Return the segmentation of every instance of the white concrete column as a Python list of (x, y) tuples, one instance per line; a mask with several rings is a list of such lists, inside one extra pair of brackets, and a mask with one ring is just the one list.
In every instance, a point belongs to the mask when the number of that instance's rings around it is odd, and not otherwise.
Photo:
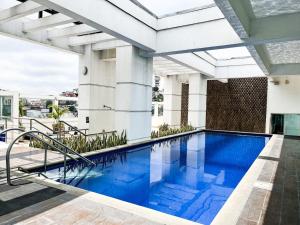
[(207, 89), (207, 81), (202, 74), (193, 74), (189, 76), (189, 109), (188, 124), (194, 126), (192, 127), (198, 128), (205, 129), (206, 125), (206, 111)]
[(180, 81), (177, 76), (166, 76), (168, 77), (164, 77), (164, 82), (165, 86), (164, 91), (164, 123), (167, 123), (169, 126), (174, 127), (180, 127), (181, 121), (181, 103), (182, 85)]
[[(85, 54), (80, 57), (79, 70), (79, 128), (89, 129), (89, 133), (96, 133), (104, 131), (102, 130), (110, 131), (114, 130), (114, 119), (115, 75), (115, 60), (107, 60), (102, 57), (104, 51), (93, 51), (90, 44), (85, 47)], [(106, 106), (111, 108), (104, 107)]]
[(117, 48), (116, 53), (116, 93), (115, 106), (116, 110), (115, 115), (115, 127), (118, 132), (126, 129), (127, 135), (128, 143), (138, 142), (150, 139), (151, 133), (151, 117), (152, 95), (153, 58), (146, 58), (139, 55), (139, 49), (132, 46), (123, 47)]

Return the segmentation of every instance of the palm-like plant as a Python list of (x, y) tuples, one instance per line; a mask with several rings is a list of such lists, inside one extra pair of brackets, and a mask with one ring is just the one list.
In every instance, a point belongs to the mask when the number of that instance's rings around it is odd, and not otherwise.
[(52, 105), (54, 104), (50, 105), (49, 106), (50, 109), (51, 107), (52, 111), (49, 116), (51, 118), (55, 119), (55, 123), (53, 125), (53, 129), (55, 133), (59, 132), (60, 133), (64, 130), (64, 126), (63, 124), (59, 122), (61, 117), (66, 113), (68, 112), (68, 108), (60, 107), (57, 105)]
[(58, 123), (60, 119), (63, 115), (69, 111), (68, 108), (62, 107), (57, 106), (59, 105), (53, 105), (53, 104), (49, 106), (50, 109), (51, 107), (52, 111), (50, 114), (50, 118), (52, 118), (56, 120), (56, 123)]

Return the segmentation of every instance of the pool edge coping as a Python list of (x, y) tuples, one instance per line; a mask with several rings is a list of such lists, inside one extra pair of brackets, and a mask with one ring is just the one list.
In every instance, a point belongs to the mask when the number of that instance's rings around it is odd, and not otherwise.
[(58, 182), (44, 177), (40, 177), (35, 174), (28, 175), (28, 174), (21, 171), (14, 171), (14, 173), (22, 175), (26, 174), (27, 175), (26, 180), (42, 185), (62, 190), (68, 192), (77, 196), (77, 198), (82, 197), (90, 201), (95, 202), (95, 204), (102, 204), (103, 206), (110, 207), (118, 211), (126, 212), (127, 213), (143, 218), (148, 221), (159, 224), (168, 225), (204, 225), (199, 223), (198, 223), (185, 219), (171, 215), (158, 211), (148, 208), (131, 203), (97, 193), (89, 191), (76, 187)]
[(211, 224), (212, 225), (232, 225), (237, 224), (240, 217), (244, 209), (252, 191), (255, 187), (255, 183), (257, 182), (266, 162), (266, 160), (259, 158), (262, 157), (269, 156), (272, 150), (277, 147), (282, 148), (283, 141), (284, 139), (284, 135), (273, 135), (249, 169), (243, 177), (236, 188), (234, 190), (221, 209), (215, 217)]
[[(157, 138), (135, 143), (122, 145), (103, 149), (90, 152), (82, 153), (81, 155), (85, 157), (91, 157), (100, 154), (112, 152), (120, 150), (124, 150), (130, 148), (147, 145), (150, 144), (157, 142), (162, 142), (171, 139), (175, 138), (194, 134), (203, 132), (222, 133), (229, 134), (242, 135), (263, 136), (272, 138), (272, 135), (263, 133), (244, 132), (236, 131), (215, 130), (205, 129), (196, 129), (196, 130), (185, 132), (167, 136), (165, 136)], [(44, 167), (40, 165), (28, 165), (19, 167), (22, 171), (30, 171), (35, 170)], [(51, 166), (63, 163), (63, 159), (59, 159), (51, 162), (47, 164), (47, 166)], [(75, 156), (73, 157), (77, 158), (79, 157)], [(67, 159), (68, 162), (71, 159)]]
[[(116, 151), (122, 149), (131, 148), (137, 146), (141, 146), (174, 138), (202, 132), (222, 133), (259, 136), (271, 137), (271, 138), (240, 182), (238, 186), (234, 190), (214, 219), (211, 224), (216, 225), (231, 225), (236, 224), (249, 196), (246, 198), (243, 185), (250, 190), (249, 195), (254, 187), (254, 184), (260, 173), (256, 175), (256, 179), (252, 181), (253, 185), (249, 185), (249, 180), (252, 176), (254, 164), (259, 164), (261, 173), (261, 171), (264, 165), (264, 161), (258, 157), (265, 156), (269, 154), (273, 147), (274, 143), (279, 135), (273, 135), (259, 133), (241, 132), (232, 131), (230, 132), (226, 131), (201, 129), (202, 130), (197, 130), (149, 140), (137, 143), (114, 147), (112, 148), (86, 153), (85, 155), (91, 156), (103, 153)], [(202, 224), (185, 219), (167, 214), (141, 206), (120, 200), (103, 195), (98, 193), (92, 192), (76, 187), (60, 183), (44, 177), (39, 177), (36, 175), (29, 175), (28, 177), (31, 181), (68, 191), (75, 194), (85, 196), (85, 195), (94, 197), (93, 198), (89, 197), (90, 200), (100, 200), (99, 203), (109, 207), (141, 217), (146, 219), (146, 220), (158, 223), (174, 225), (180, 225), (184, 224), (189, 225), (200, 225)], [(238, 202), (239, 210), (232, 218), (232, 212), (237, 211), (236, 202)], [(244, 198), (244, 204), (241, 204), (240, 193)], [(63, 161), (59, 160), (57, 162), (53, 162), (54, 165)], [(40, 168), (42, 166), (37, 166), (30, 169)], [(229, 220), (228, 213), (231, 215), (231, 220)], [(236, 201), (236, 196), (238, 197)], [(20, 173), (24, 173), (20, 171)]]

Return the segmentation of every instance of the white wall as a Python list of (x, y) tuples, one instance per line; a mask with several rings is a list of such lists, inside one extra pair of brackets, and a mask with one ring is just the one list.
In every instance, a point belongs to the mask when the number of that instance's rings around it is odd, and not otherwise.
[[(113, 59), (112, 61), (102, 60), (99, 51), (93, 51), (90, 44), (85, 47), (85, 54), (80, 57), (79, 70), (79, 99), (78, 103), (79, 105), (78, 114), (79, 122), (78, 126), (82, 129), (89, 129), (90, 133), (96, 133), (104, 131), (102, 130), (110, 131), (114, 130), (114, 112), (115, 104), (114, 106), (115, 92), (115, 71), (116, 63)], [(86, 66), (88, 69), (88, 75), (82, 75), (82, 69)], [(86, 117), (89, 117), (90, 123), (86, 123)], [(111, 109), (105, 108), (104, 105), (112, 108)]]
[[(274, 78), (280, 82), (279, 85), (274, 85), (269, 79), (268, 84), (268, 94), (267, 106), (266, 129), (266, 133), (270, 133), (270, 126), (271, 114), (300, 114), (300, 77), (296, 76), (290, 76), (282, 78)], [(288, 83), (285, 82), (288, 81)]]

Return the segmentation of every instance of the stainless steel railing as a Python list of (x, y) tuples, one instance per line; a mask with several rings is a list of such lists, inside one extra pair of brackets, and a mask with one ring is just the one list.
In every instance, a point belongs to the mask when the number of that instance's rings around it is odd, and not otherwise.
[[(17, 142), (20, 139), (25, 136), (29, 136), (32, 138), (36, 139), (41, 142), (46, 146), (52, 148), (60, 153), (64, 155), (64, 178), (66, 178), (66, 165), (67, 157), (73, 160), (77, 161), (77, 159), (70, 155), (68, 154), (73, 154), (87, 163), (93, 165), (94, 167), (95, 163), (83, 156), (71, 149), (69, 147), (58, 141), (46, 134), (42, 132), (34, 130), (30, 131), (28, 131), (21, 134), (11, 142), (7, 150), (6, 155), (6, 165), (7, 181), (8, 185), (13, 185), (11, 181), (11, 176), (10, 171), (11, 173), (10, 158), (10, 154), (13, 147)], [(62, 150), (58, 147), (54, 146), (54, 144), (51, 144), (44, 140), (38, 136), (36, 135), (41, 135), (47, 139), (51, 141), (61, 147), (64, 150)], [(47, 163), (47, 152), (48, 148), (45, 148), (44, 167), (46, 171)], [(14, 130), (15, 130), (19, 128), (15, 128)]]
[[(20, 128), (8, 128), (10, 129), (6, 129), (0, 132), (0, 136), (3, 134), (7, 134), (9, 132), (14, 131), (18, 131), (22, 132), (26, 131)], [(5, 142), (7, 143), (7, 135), (5, 138)]]

